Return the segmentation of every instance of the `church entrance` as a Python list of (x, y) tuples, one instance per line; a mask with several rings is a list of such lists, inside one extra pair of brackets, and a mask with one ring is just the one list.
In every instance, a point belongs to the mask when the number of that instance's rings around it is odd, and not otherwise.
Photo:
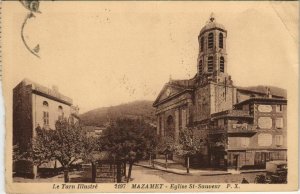
[(166, 134), (164, 135), (174, 138), (175, 136), (175, 123), (173, 118), (170, 114), (170, 117), (169, 115), (167, 119), (167, 123)]

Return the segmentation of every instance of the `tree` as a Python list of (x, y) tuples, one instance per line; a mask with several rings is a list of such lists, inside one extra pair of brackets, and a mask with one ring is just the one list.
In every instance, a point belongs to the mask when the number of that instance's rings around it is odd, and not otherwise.
[(91, 136), (88, 137), (85, 133), (82, 140), (83, 145), (82, 154), (82, 160), (86, 163), (91, 163), (92, 167), (92, 182), (96, 182), (96, 161), (98, 160), (97, 156), (100, 152), (99, 146), (97, 146), (99, 143), (99, 139), (95, 137)]
[(189, 173), (190, 159), (190, 157), (196, 154), (196, 153), (200, 153), (200, 151), (203, 146), (203, 141), (199, 138), (193, 135), (193, 133), (192, 129), (188, 128), (184, 128), (186, 129), (181, 130), (179, 134), (179, 139), (178, 143), (175, 144), (175, 152), (179, 155), (183, 156), (187, 159), (186, 164), (187, 169), (187, 173)]
[(55, 160), (59, 161), (62, 166), (64, 170), (64, 181), (69, 183), (69, 167), (76, 161), (77, 161), (83, 157), (85, 149), (84, 148), (84, 135), (82, 130), (78, 123), (70, 124), (66, 119), (62, 119), (57, 121), (55, 126), (56, 130), (47, 129), (43, 129), (37, 128), (37, 134), (33, 141), (32, 149), (29, 152), (29, 156), (34, 164), (38, 165), (49, 162)]
[(167, 135), (165, 136), (160, 138), (158, 143), (156, 152), (160, 154), (164, 154), (165, 155), (166, 163), (166, 167), (167, 169), (167, 164), (169, 156), (174, 152), (176, 147), (175, 138), (171, 135)]
[(114, 157), (114, 159), (117, 165), (117, 182), (121, 182), (121, 164), (129, 162), (129, 167), (127, 179), (127, 183), (130, 180), (132, 171), (132, 167), (135, 162), (145, 157), (150, 149), (149, 147), (153, 145), (153, 140), (150, 140), (151, 134), (148, 130), (150, 130), (154, 128), (140, 119), (138, 120), (128, 119), (119, 119), (113, 124), (109, 127), (103, 132), (103, 136), (101, 136), (100, 145), (102, 150), (109, 151)]
[(149, 158), (149, 164), (151, 165), (153, 159), (153, 155), (156, 153), (156, 149), (159, 141), (158, 137), (156, 133), (156, 129), (153, 127), (148, 127), (143, 130), (143, 136), (145, 140), (145, 150), (147, 154), (147, 156), (145, 156)]

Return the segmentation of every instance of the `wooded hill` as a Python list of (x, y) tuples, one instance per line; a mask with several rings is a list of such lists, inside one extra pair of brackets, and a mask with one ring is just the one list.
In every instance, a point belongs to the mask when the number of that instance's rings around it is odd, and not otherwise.
[(147, 101), (143, 100), (145, 101), (134, 101), (129, 103), (117, 105), (118, 106), (103, 107), (92, 110), (80, 115), (79, 117), (84, 125), (101, 126), (105, 125), (106, 123), (110, 121), (114, 121), (119, 118), (143, 119), (148, 123), (155, 124), (155, 110), (153, 106), (152, 108), (153, 101)]

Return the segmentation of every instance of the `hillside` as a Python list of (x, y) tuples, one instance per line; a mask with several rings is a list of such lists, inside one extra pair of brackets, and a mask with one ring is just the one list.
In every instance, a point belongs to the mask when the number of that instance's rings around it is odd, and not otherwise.
[(95, 109), (87, 112), (79, 116), (82, 121), (82, 123), (86, 125), (101, 126), (106, 123), (110, 120), (115, 120), (118, 118), (131, 118), (133, 119), (142, 118), (147, 122), (151, 123), (155, 123), (155, 113), (154, 115), (155, 110), (152, 106), (153, 102), (151, 101), (135, 101), (129, 103), (117, 105), (118, 106), (104, 107)]

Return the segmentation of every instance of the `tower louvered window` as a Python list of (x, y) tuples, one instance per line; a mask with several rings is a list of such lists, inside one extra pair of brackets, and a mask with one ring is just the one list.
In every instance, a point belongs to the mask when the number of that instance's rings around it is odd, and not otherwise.
[(223, 34), (221, 32), (219, 35), (219, 48), (223, 48)]
[(213, 34), (214, 33), (209, 33), (208, 38), (208, 48), (213, 48), (214, 41)]
[(220, 57), (220, 72), (223, 72), (224, 74), (224, 57)]
[(200, 60), (199, 65), (199, 74), (202, 74), (203, 72), (203, 64), (202, 60)]
[(204, 47), (204, 37), (201, 37), (200, 44), (200, 51), (203, 51)]
[(213, 72), (213, 57), (211, 56), (209, 57), (208, 58), (208, 71), (209, 73)]

